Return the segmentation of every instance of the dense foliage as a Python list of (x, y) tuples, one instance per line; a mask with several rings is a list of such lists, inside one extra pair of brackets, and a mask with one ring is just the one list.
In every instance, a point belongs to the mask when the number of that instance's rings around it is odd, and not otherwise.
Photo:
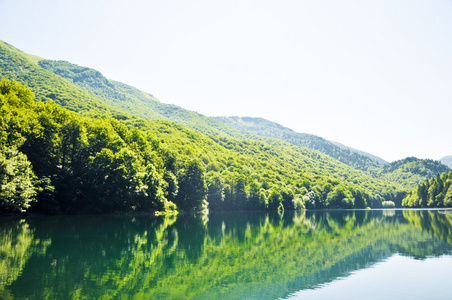
[(33, 94), (19, 83), (2, 79), (0, 83), (0, 124), (1, 128), (0, 153), (0, 178), (2, 185), (0, 204), (2, 211), (25, 211), (33, 200), (37, 191), (37, 201), (32, 208), (36, 211), (52, 213), (98, 212), (127, 211), (133, 210), (142, 211), (171, 209), (175, 206), (165, 198), (167, 184), (163, 178), (165, 173), (172, 172), (164, 168), (165, 158), (164, 151), (148, 136), (136, 129), (128, 130), (126, 126), (113, 119), (102, 120), (83, 118), (63, 108), (51, 101), (45, 103), (33, 101)]
[(411, 192), (403, 199), (402, 205), (406, 207), (452, 207), (452, 171), (448, 173), (444, 173), (421, 184), (417, 187)]

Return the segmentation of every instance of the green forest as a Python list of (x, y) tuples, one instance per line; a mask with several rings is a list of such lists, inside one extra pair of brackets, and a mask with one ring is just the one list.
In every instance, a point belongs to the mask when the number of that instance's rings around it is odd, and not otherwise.
[[(191, 211), (207, 209), (214, 210), (279, 210), (341, 208), (375, 208), (394, 205), (401, 206), (403, 198), (419, 184), (451, 169), (438, 162), (411, 158), (389, 164), (380, 165), (364, 156), (332, 147), (334, 153), (312, 149), (315, 145), (300, 145), (278, 136), (261, 136), (249, 131), (238, 129), (220, 121), (175, 106), (161, 103), (151, 95), (124, 84), (106, 79), (97, 71), (64, 62), (54, 62), (24, 53), (10, 45), (0, 41), (0, 134), (0, 213), (31, 212), (54, 214), (133, 212), (152, 212), (173, 213), (178, 210)], [(445, 206), (438, 201), (428, 206)]]
[(419, 207), (452, 207), (452, 171), (448, 173), (443, 173), (433, 178), (428, 180), (422, 184), (417, 187), (412, 191), (404, 198), (402, 202), (403, 206), (416, 208)]

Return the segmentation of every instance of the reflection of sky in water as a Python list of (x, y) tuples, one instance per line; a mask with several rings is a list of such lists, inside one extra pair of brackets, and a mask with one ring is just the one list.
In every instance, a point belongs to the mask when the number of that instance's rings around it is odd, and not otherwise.
[(349, 277), (339, 279), (312, 290), (302, 290), (291, 295), (285, 299), (301, 299), (305, 300), (314, 299), (333, 299), (337, 300), (346, 299), (420, 299), (450, 299), (444, 296), (449, 294), (452, 299), (452, 288), (450, 284), (450, 273), (452, 269), (452, 256), (447, 255), (435, 258), (428, 258), (424, 260), (416, 260), (412, 258), (401, 256), (396, 254), (384, 261), (376, 264), (366, 269), (353, 272)]

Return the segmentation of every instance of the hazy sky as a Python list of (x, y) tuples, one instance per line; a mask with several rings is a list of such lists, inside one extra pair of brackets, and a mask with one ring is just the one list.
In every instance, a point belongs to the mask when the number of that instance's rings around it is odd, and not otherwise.
[(28, 53), (55, 60), (65, 60), (101, 71), (106, 77), (129, 84), (152, 94), (165, 103), (171, 103), (210, 116), (243, 116), (264, 117), (300, 132), (310, 133), (366, 151), (390, 161), (412, 156), (436, 159), (452, 154), (452, 1), (431, 0), (347, 1), (293, 0), (202, 1), (86, 0), (0, 0), (0, 39)]

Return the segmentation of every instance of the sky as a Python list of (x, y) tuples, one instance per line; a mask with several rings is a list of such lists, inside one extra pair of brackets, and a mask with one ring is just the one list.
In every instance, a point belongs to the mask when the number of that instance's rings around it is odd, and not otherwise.
[(452, 1), (398, 0), (379, 1), (295, 0), (230, 0), (226, 1), (204, 0), (127, 0), (0, 0), (0, 39), (27, 53), (54, 60), (64, 60), (98, 70), (108, 78), (128, 84), (152, 94), (162, 102), (173, 104), (210, 116), (241, 116), (262, 117), (281, 124), (298, 132), (314, 134), (365, 151), (389, 161), (412, 157), (438, 159), (452, 154)]

